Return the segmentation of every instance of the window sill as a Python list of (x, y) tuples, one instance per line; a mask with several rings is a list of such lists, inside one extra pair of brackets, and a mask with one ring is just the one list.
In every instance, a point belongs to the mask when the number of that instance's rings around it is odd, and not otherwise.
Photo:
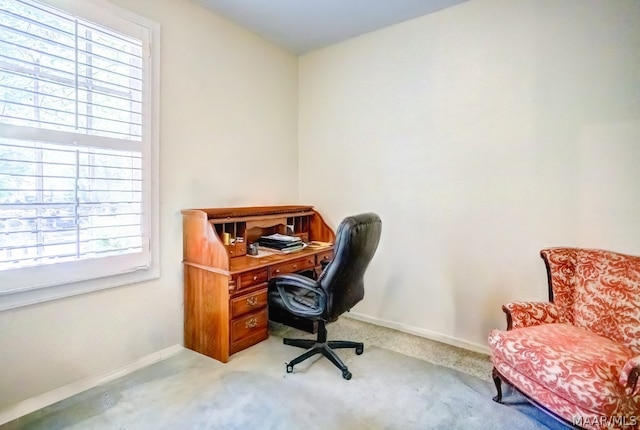
[(0, 311), (12, 309), (83, 294), (142, 282), (159, 278), (159, 267), (153, 266), (150, 269), (144, 270), (113, 276), (91, 280), (59, 285), (24, 291), (8, 292), (0, 295)]

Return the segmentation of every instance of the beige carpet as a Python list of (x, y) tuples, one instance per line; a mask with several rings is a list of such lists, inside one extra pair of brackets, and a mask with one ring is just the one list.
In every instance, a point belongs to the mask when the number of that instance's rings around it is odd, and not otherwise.
[(493, 383), (466, 374), (376, 346), (365, 346), (364, 355), (356, 356), (352, 350), (339, 351), (353, 374), (353, 379), (347, 382), (329, 361), (319, 356), (298, 365), (294, 373), (285, 373), (285, 362), (301, 353), (301, 349), (283, 345), (280, 337), (272, 336), (267, 340), (233, 356), (229, 363), (223, 364), (189, 350), (185, 350), (165, 360), (99, 387), (87, 391), (3, 426), (3, 430), (24, 429), (243, 429), (349, 429), (515, 429), (530, 430), (563, 428), (558, 423), (517, 398), (514, 406), (499, 405), (492, 401)]
[[(410, 334), (368, 323), (349, 317), (350, 314), (346, 314), (327, 326), (329, 339), (339, 339), (359, 341), (368, 346), (377, 346), (436, 364), (452, 368), (488, 381), (491, 380), (491, 372), (492, 366), (489, 356)], [(313, 335), (281, 324), (270, 322), (269, 333), (281, 337), (306, 338), (313, 338)]]

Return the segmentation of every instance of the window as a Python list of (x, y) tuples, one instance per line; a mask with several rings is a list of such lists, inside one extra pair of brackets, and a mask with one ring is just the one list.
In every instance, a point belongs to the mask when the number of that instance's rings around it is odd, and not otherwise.
[(158, 25), (103, 1), (63, 2), (64, 10), (33, 0), (0, 0), (0, 309), (158, 277), (157, 191), (158, 111)]

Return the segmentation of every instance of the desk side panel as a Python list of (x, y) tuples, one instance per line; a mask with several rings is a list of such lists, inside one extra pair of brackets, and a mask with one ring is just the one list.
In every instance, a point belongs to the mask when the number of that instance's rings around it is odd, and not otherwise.
[(328, 225), (324, 220), (320, 214), (320, 213), (314, 210), (314, 214), (311, 218), (309, 230), (309, 240), (314, 241), (318, 241), (334, 243), (335, 241), (335, 233)]
[(183, 257), (184, 261), (217, 268), (225, 270), (229, 269), (229, 257), (226, 249), (221, 240), (217, 235), (209, 222), (205, 212), (197, 210), (187, 210), (182, 211), (183, 217)]
[(184, 339), (185, 347), (223, 362), (227, 362), (230, 354), (229, 348), (230, 342), (229, 322), (230, 318), (229, 307), (229, 280), (227, 276), (201, 269), (196, 267), (184, 265)]

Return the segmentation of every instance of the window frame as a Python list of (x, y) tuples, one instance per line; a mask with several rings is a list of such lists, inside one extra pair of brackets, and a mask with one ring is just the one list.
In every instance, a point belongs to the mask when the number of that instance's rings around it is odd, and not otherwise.
[[(150, 57), (147, 61), (149, 69), (146, 73), (148, 81), (147, 94), (143, 94), (143, 116), (148, 123), (144, 129), (149, 135), (148, 142), (142, 142), (143, 191), (143, 206), (147, 212), (144, 216), (143, 226), (148, 232), (150, 261), (148, 268), (125, 273), (107, 275), (98, 278), (48, 283), (42, 281), (17, 288), (2, 288), (2, 285), (10, 285), (11, 277), (30, 268), (0, 271), (0, 311), (62, 298), (146, 281), (159, 278), (160, 274), (159, 249), (159, 128), (160, 72), (160, 28), (159, 24), (105, 0), (35, 0), (37, 1), (113, 30), (131, 34), (131, 31), (123, 31), (122, 25), (137, 32), (144, 31), (148, 37), (142, 43), (149, 43), (148, 50)], [(63, 263), (35, 267), (46, 273), (49, 270), (61, 270)], [(102, 259), (86, 260), (89, 267)]]

